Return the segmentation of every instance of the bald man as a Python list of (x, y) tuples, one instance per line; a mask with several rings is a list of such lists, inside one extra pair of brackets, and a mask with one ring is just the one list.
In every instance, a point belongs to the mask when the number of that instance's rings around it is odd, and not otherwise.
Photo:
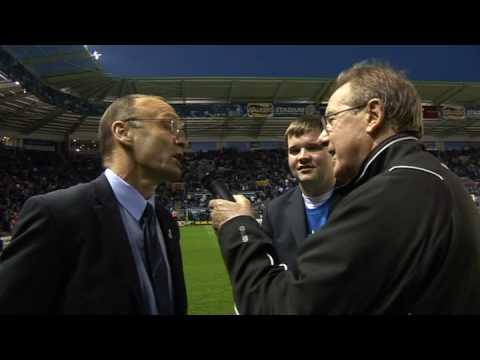
[(181, 165), (185, 144), (183, 125), (174, 109), (159, 96), (130, 95), (113, 101), (99, 122), (99, 140), (103, 164), (106, 169), (99, 177), (89, 183), (76, 185), (70, 188), (32, 197), (25, 203), (13, 232), (11, 244), (0, 256), (0, 313), (144, 314), (155, 315), (186, 314), (187, 304), (179, 241), (179, 228), (170, 213), (155, 200), (155, 190), (160, 181), (177, 181), (182, 175)]

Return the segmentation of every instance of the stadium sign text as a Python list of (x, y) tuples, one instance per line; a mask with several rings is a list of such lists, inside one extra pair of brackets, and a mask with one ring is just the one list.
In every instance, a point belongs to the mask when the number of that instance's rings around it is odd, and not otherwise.
[(443, 105), (442, 108), (442, 114), (444, 119), (451, 120), (464, 120), (465, 118), (465, 107), (461, 106), (451, 105)]
[(480, 109), (468, 109), (467, 112), (467, 118), (472, 119), (480, 119)]
[(249, 117), (261, 118), (266, 117), (272, 117), (273, 115), (273, 104), (271, 103), (249, 103), (247, 107), (247, 112)]

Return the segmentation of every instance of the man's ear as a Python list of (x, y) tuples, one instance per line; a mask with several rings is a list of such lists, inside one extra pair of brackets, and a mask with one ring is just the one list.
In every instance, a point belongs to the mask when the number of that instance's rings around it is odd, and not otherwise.
[(127, 123), (128, 122), (122, 121), (114, 121), (111, 126), (111, 129), (113, 137), (120, 143), (127, 146), (131, 146), (133, 142), (132, 132), (130, 128)]
[(368, 124), (366, 130), (369, 135), (375, 135), (384, 127), (385, 123), (385, 119), (384, 104), (382, 100), (378, 98), (372, 98), (367, 104), (366, 108), (368, 116), (367, 121)]

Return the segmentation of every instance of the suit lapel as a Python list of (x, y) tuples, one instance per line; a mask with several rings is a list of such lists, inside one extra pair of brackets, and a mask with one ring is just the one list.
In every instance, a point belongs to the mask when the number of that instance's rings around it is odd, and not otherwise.
[(121, 216), (117, 201), (109, 184), (105, 176), (102, 175), (93, 182), (95, 186), (95, 194), (97, 202), (94, 206), (95, 212), (101, 225), (100, 238), (104, 241), (108, 243), (108, 247), (114, 255), (118, 257), (118, 263), (124, 274), (126, 282), (132, 291), (140, 309), (144, 309), (144, 302), (142, 297), (138, 275), (130, 245)]
[(300, 189), (298, 186), (292, 194), (287, 204), (287, 213), (291, 219), (292, 226), (290, 228), (296, 243), (298, 247), (307, 236), (305, 211), (304, 204)]

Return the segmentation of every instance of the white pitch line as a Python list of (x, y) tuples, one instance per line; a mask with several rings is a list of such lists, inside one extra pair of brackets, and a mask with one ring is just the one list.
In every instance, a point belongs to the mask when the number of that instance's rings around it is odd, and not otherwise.
[(213, 237), (216, 238), (216, 235), (213, 230), (212, 226), (207, 225), (206, 232), (207, 230), (208, 235)]

